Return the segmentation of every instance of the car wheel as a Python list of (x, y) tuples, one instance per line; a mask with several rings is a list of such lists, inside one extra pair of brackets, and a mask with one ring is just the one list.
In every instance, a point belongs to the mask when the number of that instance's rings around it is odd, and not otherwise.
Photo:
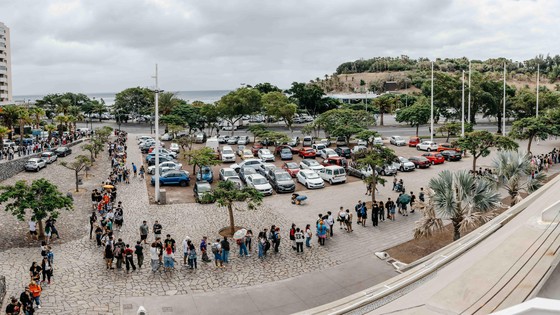
[(431, 149), (429, 148), (427, 148), (427, 152), (431, 152)]
[(431, 161), (431, 165), (435, 165), (435, 161)]
[(308, 189), (310, 189), (308, 184), (306, 182), (305, 187)]
[(417, 164), (415, 164), (415, 168), (419, 168), (419, 165)]
[(185, 181), (180, 181), (180, 186), (183, 187), (187, 186), (187, 182)]
[(382, 170), (380, 174), (383, 176), (386, 176), (386, 174), (385, 170)]
[(402, 172), (404, 171), (404, 168), (402, 166), (398, 169)]
[(416, 146), (418, 147), (416, 147), (417, 151), (420, 151), (420, 147)]
[(333, 185), (333, 182), (331, 178), (329, 181), (330, 186), (331, 185)]

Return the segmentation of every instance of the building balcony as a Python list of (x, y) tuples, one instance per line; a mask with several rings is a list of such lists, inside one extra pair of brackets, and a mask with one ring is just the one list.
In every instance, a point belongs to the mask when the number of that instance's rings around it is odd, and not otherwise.
[(7, 77), (0, 77), (0, 82), (5, 83), (9, 82), (8, 81)]

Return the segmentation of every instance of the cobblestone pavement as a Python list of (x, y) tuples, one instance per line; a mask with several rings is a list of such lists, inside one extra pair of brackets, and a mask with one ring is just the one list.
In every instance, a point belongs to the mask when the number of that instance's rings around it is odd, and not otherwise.
[[(163, 296), (215, 291), (226, 288), (247, 286), (276, 281), (335, 266), (398, 244), (410, 239), (417, 214), (406, 217), (399, 216), (395, 222), (382, 222), (379, 227), (374, 229), (369, 222), (367, 227), (354, 226), (355, 233), (348, 234), (336, 229), (334, 238), (328, 241), (325, 247), (315, 246), (301, 255), (297, 255), (291, 250), (287, 232), (292, 221), (302, 228), (306, 223), (313, 224), (318, 213), (324, 213), (328, 210), (336, 212), (339, 206), (351, 208), (357, 200), (364, 197), (364, 183), (356, 182), (325, 189), (307, 192), (309, 202), (303, 206), (292, 206), (287, 195), (267, 197), (263, 206), (256, 211), (235, 211), (236, 224), (252, 229), (255, 234), (262, 228), (275, 224), (281, 228), (283, 238), (279, 255), (272, 254), (261, 262), (254, 256), (247, 258), (238, 258), (235, 250), (237, 246), (232, 242), (231, 262), (225, 269), (215, 269), (212, 264), (199, 263), (199, 268), (194, 273), (183, 268), (178, 264), (172, 274), (157, 273), (152, 274), (148, 267), (129, 274), (122, 270), (107, 271), (102, 260), (102, 252), (88, 236), (89, 192), (80, 193), (75, 212), (63, 213), (59, 221), (65, 243), (54, 243), (54, 283), (45, 287), (42, 295), (43, 307), (38, 314), (118, 314), (120, 296)], [(144, 219), (151, 226), (156, 219), (163, 225), (163, 235), (170, 233), (179, 244), (188, 235), (197, 243), (204, 234), (211, 240), (218, 236), (217, 231), (228, 224), (227, 211), (214, 205), (183, 204), (161, 206), (149, 205), (146, 186), (137, 178), (132, 180), (130, 185), (119, 185), (119, 200), (123, 202), (125, 213), (123, 230), (115, 235), (131, 245), (139, 238), (138, 227)], [(11, 248), (0, 252), (0, 273), (6, 276), (8, 289), (7, 296), (20, 293), (29, 278), (28, 271), (31, 262), (40, 260), (39, 245), (31, 248)], [(431, 169), (398, 175), (403, 178), (409, 190), (417, 191), (432, 176), (442, 169), (470, 168), (471, 160), (466, 158), (463, 162), (445, 164)], [(31, 179), (37, 176), (45, 176), (57, 183), (63, 191), (72, 189), (73, 181), (71, 171), (63, 170), (60, 166), (54, 165), (36, 174), (21, 174), (1, 184), (11, 183), (19, 178)], [(3, 212), (0, 217), (2, 224), (0, 235), (2, 240), (21, 236), (27, 229), (27, 224), (15, 221)], [(85, 182), (84, 188), (91, 189), (107, 175), (107, 162), (104, 158), (94, 171), (94, 176)], [(130, 135), (129, 146), (129, 162), (139, 161), (142, 157), (135, 144), (134, 135)], [(380, 187), (380, 199), (393, 198), (397, 195), (391, 191), (389, 182), (385, 187)], [(533, 151), (538, 154), (550, 151), (554, 142), (535, 146)], [(488, 164), (489, 157), (478, 162), (483, 167)], [(185, 193), (192, 193), (191, 188), (185, 188)], [(149, 262), (149, 255), (145, 254), (145, 260)], [(182, 261), (178, 254), (177, 261)]]

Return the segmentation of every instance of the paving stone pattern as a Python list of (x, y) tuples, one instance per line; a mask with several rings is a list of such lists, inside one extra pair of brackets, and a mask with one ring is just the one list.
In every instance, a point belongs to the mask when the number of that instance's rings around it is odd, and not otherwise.
[[(279, 254), (271, 254), (263, 261), (259, 261), (255, 252), (248, 258), (238, 258), (236, 254), (237, 247), (233, 241), (229, 265), (223, 269), (216, 269), (212, 263), (205, 264), (198, 260), (199, 267), (197, 271), (189, 271), (176, 264), (176, 270), (170, 274), (160, 273), (152, 274), (149, 267), (149, 253), (146, 245), (145, 267), (128, 275), (125, 270), (106, 271), (101, 251), (88, 236), (89, 229), (88, 216), (90, 212), (90, 191), (108, 175), (109, 163), (104, 152), (93, 170), (93, 177), (86, 179), (83, 186), (88, 191), (76, 195), (76, 211), (62, 214), (58, 222), (63, 240), (54, 242), (54, 283), (45, 287), (42, 295), (43, 307), (37, 314), (118, 314), (120, 296), (165, 296), (218, 291), (222, 289), (255, 285), (295, 277), (313, 271), (326, 269), (393, 246), (411, 239), (413, 226), (420, 214), (405, 217), (399, 216), (395, 222), (381, 222), (378, 228), (373, 228), (370, 220), (367, 227), (353, 225), (355, 232), (348, 234), (337, 228), (333, 239), (328, 240), (325, 247), (318, 247), (314, 236), (312, 249), (298, 255), (292, 250), (288, 235), (288, 230), (292, 222), (303, 228), (307, 224), (314, 224), (317, 214), (329, 210), (336, 213), (340, 205), (352, 209), (357, 200), (364, 197), (365, 187), (361, 181), (315, 191), (306, 192), (309, 202), (303, 206), (294, 206), (289, 201), (290, 195), (267, 197), (262, 207), (253, 211), (235, 211), (236, 224), (253, 230), (255, 235), (263, 228), (274, 224), (280, 227), (283, 234)], [(163, 225), (163, 235), (170, 233), (177, 242), (179, 251), (182, 240), (188, 235), (197, 244), (204, 234), (212, 240), (218, 237), (217, 231), (228, 224), (227, 211), (214, 205), (180, 204), (159, 206), (149, 205), (146, 186), (137, 178), (133, 178), (130, 185), (118, 184), (118, 200), (124, 203), (124, 223), (122, 231), (114, 234), (132, 245), (139, 239), (138, 228), (143, 220), (147, 220), (150, 227), (156, 219)], [(15, 239), (21, 238), (27, 230), (27, 223), (17, 221), (4, 211), (0, 211), (0, 244), (6, 245), (0, 253), (0, 274), (6, 275), (7, 295), (19, 295), (29, 279), (28, 270), (32, 261), (40, 261), (39, 243), (31, 247), (17, 247)], [(74, 181), (72, 172), (54, 164), (40, 173), (22, 173), (0, 184), (10, 184), (19, 179), (47, 178), (57, 184), (63, 192), (72, 190)], [(404, 179), (407, 190), (416, 191), (441, 169), (470, 168), (471, 160), (467, 159), (457, 164), (448, 163), (430, 170), (398, 175)], [(128, 144), (128, 162), (139, 162), (142, 157), (136, 145), (135, 135), (130, 134)], [(389, 182), (385, 187), (380, 187), (379, 199), (384, 200), (389, 196), (394, 199), (397, 195), (391, 191)], [(535, 152), (542, 153), (551, 151), (542, 144)], [(482, 158), (479, 164), (483, 167), (490, 160)], [(176, 260), (182, 262), (182, 253), (177, 253)], [(186, 187), (185, 193), (192, 194), (192, 187)], [(80, 153), (80, 149), (74, 149), (75, 153), (67, 159)]]

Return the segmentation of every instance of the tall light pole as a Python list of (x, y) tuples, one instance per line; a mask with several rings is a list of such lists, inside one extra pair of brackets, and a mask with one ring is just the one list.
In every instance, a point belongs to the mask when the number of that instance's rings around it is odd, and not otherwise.
[(465, 119), (464, 115), (465, 109), (465, 72), (463, 69), (462, 74), (462, 99), (461, 122), (461, 137), (464, 137), (465, 125)]
[(468, 121), (470, 124), (471, 114), (471, 62), (469, 59), (469, 65), (468, 84)]
[(538, 64), (537, 73), (537, 79), (536, 96), (536, 117), (540, 116), (539, 115), (539, 92), (540, 74), (540, 64)]
[(155, 80), (155, 136), (155, 179), (155, 201), (157, 204), (160, 200), (160, 186), (159, 179), (160, 175), (159, 168), (159, 155), (160, 151), (159, 134), (159, 107), (158, 103), (159, 97), (158, 74), (158, 66), (156, 63), (155, 68), (155, 76), (153, 77)]
[(432, 60), (431, 67), (431, 117), (430, 122), (431, 120), (430, 133), (430, 141), (433, 141), (433, 136), (434, 132), (433, 127), (434, 129), (434, 120), (433, 109), (434, 89), (434, 64)]
[(506, 114), (506, 63), (504, 62), (503, 82), (503, 106), (502, 125), (502, 135), (505, 136), (506, 134), (505, 128), (506, 122), (505, 124)]

